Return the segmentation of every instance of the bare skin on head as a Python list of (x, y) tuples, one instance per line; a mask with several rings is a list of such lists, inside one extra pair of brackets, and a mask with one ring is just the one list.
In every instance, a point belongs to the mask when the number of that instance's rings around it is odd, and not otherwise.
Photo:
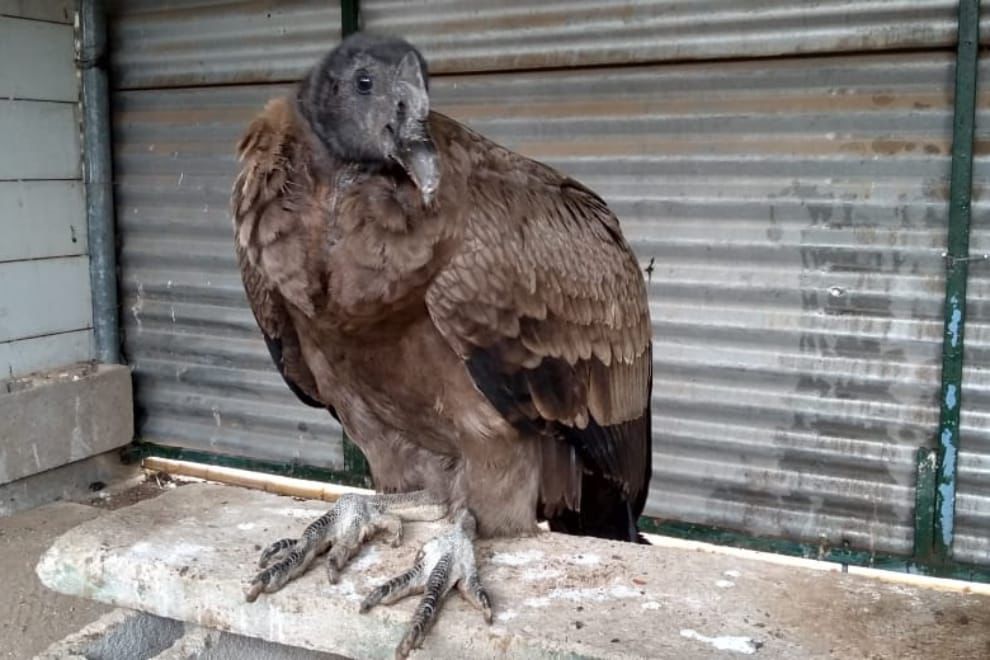
[(557, 531), (635, 541), (650, 477), (651, 334), (645, 284), (638, 264), (605, 202), (586, 187), (546, 166), (505, 149), (430, 108), (427, 67), (421, 55), (405, 41), (358, 35), (348, 38), (311, 71), (292, 98), (274, 99), (251, 125), (238, 147), (242, 166), (232, 194), (236, 250), (248, 298), (278, 370), (303, 403), (329, 409), (367, 456), (377, 490), (393, 495), (346, 496), (298, 538), (278, 540), (262, 553), (261, 569), (247, 590), (248, 600), (280, 588), (326, 552), (328, 576), (333, 582), (366, 539), (381, 531), (400, 543), (402, 521), (450, 517), (451, 530), (424, 545), (413, 567), (369, 594), (361, 610), (417, 593), (425, 594), (396, 655), (404, 656), (421, 643), (445, 595), (454, 588), (490, 621), (492, 604), (479, 579), (473, 549), (475, 536), (532, 534), (541, 518)]

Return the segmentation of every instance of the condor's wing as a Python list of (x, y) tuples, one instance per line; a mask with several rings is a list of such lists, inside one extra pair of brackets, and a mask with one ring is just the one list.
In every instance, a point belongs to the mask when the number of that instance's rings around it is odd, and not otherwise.
[(463, 248), (434, 280), (427, 294), (428, 310), (437, 328), (464, 361), (476, 385), (500, 413), (519, 428), (542, 431), (543, 442), (562, 444), (575, 451), (579, 461), (563, 459), (558, 451), (544, 451), (542, 498), (544, 514), (562, 530), (634, 540), (636, 519), (642, 512), (651, 472), (650, 396), (652, 385), (651, 329), (645, 284), (639, 264), (621, 233), (618, 221), (601, 198), (577, 182), (545, 166), (500, 147), (439, 114), (431, 125), (448, 158), (459, 159), (455, 169), (468, 172), (470, 204)]
[(293, 110), (284, 99), (276, 99), (254, 120), (238, 145), (240, 170), (233, 187), (231, 202), (235, 236), (235, 249), (249, 305), (262, 332), (274, 363), (291, 390), (307, 405), (329, 409), (336, 416), (335, 411), (320, 400), (314, 379), (301, 354), (299, 339), (286, 307), (287, 300), (304, 310), (311, 309), (312, 304), (308, 289), (311, 278), (302, 270), (305, 260), (297, 256), (306, 250), (303, 226), (297, 217), (305, 207), (297, 197), (302, 193), (292, 188), (307, 177)]

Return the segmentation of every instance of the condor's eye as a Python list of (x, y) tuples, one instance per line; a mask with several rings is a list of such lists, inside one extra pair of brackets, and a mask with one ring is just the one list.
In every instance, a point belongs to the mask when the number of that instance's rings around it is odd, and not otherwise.
[(359, 93), (365, 95), (369, 94), (373, 87), (373, 79), (367, 72), (362, 71), (357, 73), (355, 80), (356, 88)]

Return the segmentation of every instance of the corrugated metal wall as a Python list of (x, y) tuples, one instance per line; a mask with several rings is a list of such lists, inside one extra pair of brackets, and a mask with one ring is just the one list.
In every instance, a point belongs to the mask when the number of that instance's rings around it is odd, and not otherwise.
[[(661, 517), (888, 552), (911, 550), (915, 450), (933, 444), (936, 425), (951, 117), (955, 2), (757, 2), (732, 12), (715, 2), (527, 3), (363, 1), (366, 26), (407, 36), (433, 60), (435, 106), (502, 142), (578, 176), (609, 199), (650, 276), (655, 336), (655, 473), (648, 512)], [(339, 433), (328, 416), (296, 403), (272, 368), (243, 297), (230, 242), (227, 196), (234, 169), (233, 144), (250, 116), (337, 39), (336, 3), (123, 3), (114, 17), (116, 190), (121, 236), (127, 355), (135, 369), (142, 438), (165, 444), (340, 468)], [(990, 281), (975, 265), (970, 346), (959, 520), (961, 558), (987, 562), (990, 371), (976, 367), (990, 335)], [(978, 236), (987, 219), (983, 197), (975, 205)], [(982, 149), (976, 172), (987, 172)]]

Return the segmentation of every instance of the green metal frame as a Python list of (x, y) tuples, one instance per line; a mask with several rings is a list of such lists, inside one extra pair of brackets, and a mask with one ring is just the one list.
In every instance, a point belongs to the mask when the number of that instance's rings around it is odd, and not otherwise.
[[(960, 411), (962, 404), (962, 386), (971, 209), (972, 170), (979, 40), (979, 0), (960, 0), (958, 20), (958, 43), (956, 65), (948, 238), (946, 255), (945, 310), (942, 361), (937, 481), (934, 496), (934, 524), (931, 560), (944, 563), (950, 558), (954, 534), (954, 516), (958, 460)], [(918, 530), (923, 537), (928, 530)]]
[[(923, 447), (917, 451), (917, 470), (914, 555), (907, 557), (765, 537), (710, 526), (643, 518), (639, 522), (643, 531), (699, 541), (853, 565), (990, 583), (990, 566), (965, 565), (951, 560), (962, 388), (963, 344), (966, 308), (973, 147), (978, 57), (979, 0), (960, 0), (959, 7), (949, 219), (946, 259), (945, 329), (942, 354), (941, 403), (937, 448)], [(122, 451), (126, 461), (135, 462), (149, 455), (364, 487), (371, 486), (370, 469), (362, 452), (345, 436), (343, 440), (344, 470), (338, 470), (225, 455), (141, 441)], [(360, 0), (341, 0), (341, 33), (345, 37), (360, 29)]]

